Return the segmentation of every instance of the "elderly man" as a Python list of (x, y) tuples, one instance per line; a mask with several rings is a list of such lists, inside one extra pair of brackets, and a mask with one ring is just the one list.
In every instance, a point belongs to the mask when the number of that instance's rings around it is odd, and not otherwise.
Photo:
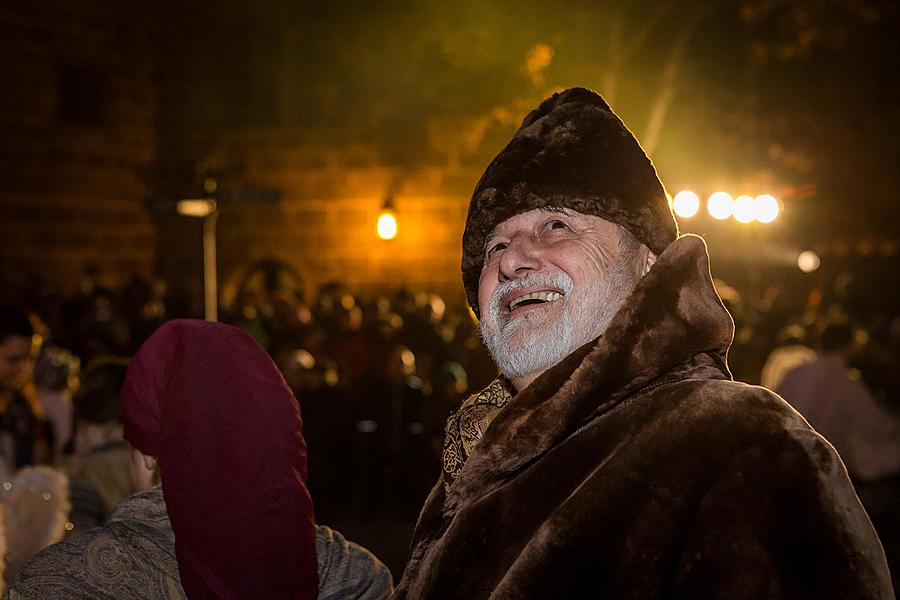
[(636, 140), (598, 94), (574, 88), (548, 99), (529, 115), (506, 148), (494, 159), (474, 191), (463, 238), (462, 272), (469, 303), (481, 320), (482, 337), (503, 375), (466, 402), (448, 422), (442, 476), (423, 508), (397, 598), (850, 598), (893, 598), (883, 550), (833, 448), (781, 399), (765, 389), (733, 382), (725, 362), (734, 327), (711, 282), (705, 244), (696, 236), (679, 236), (662, 185)]

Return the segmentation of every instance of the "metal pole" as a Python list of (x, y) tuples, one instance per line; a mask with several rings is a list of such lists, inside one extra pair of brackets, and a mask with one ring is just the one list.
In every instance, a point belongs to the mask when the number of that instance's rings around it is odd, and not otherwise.
[(206, 321), (217, 322), (217, 287), (216, 242), (216, 228), (218, 211), (214, 208), (203, 220), (203, 250), (205, 317)]

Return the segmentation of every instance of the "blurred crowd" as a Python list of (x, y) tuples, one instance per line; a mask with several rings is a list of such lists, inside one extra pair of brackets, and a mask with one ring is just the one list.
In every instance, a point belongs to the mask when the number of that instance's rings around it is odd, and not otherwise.
[[(309, 487), (323, 521), (352, 515), (361, 520), (396, 516), (413, 521), (438, 475), (445, 420), (464, 398), (496, 377), (496, 371), (479, 340), (475, 318), (464, 306), (449, 306), (437, 294), (400, 288), (390, 293), (361, 299), (339, 283), (322, 286), (310, 299), (296, 286), (280, 284), (277, 265), (267, 265), (253, 284), (239, 285), (220, 312), (220, 320), (246, 330), (270, 354), (300, 402), (309, 450)], [(4, 308), (0, 324), (0, 471), (7, 505), (12, 504), (13, 480), (29, 466), (46, 465), (66, 475), (58, 481), (46, 472), (34, 490), (41, 494), (64, 481), (69, 493), (65, 530), (76, 532), (102, 523), (120, 500), (133, 492), (118, 396), (129, 357), (165, 321), (179, 317), (200, 317), (169, 296), (165, 283), (135, 279), (118, 290), (99, 286), (95, 272), (86, 272), (74, 293), (39, 291), (22, 294), (26, 302)], [(839, 277), (826, 287), (791, 293), (778, 282), (752, 294), (717, 280), (718, 289), (735, 320), (735, 341), (728, 359), (735, 378), (777, 390), (839, 449), (891, 556), (900, 538), (898, 476), (900, 465), (900, 316), (889, 311), (860, 309), (846, 296), (846, 282)], [(840, 390), (824, 417), (804, 405), (834, 389)], [(827, 356), (835, 357), (799, 380), (790, 374)], [(882, 446), (860, 449), (859, 438), (875, 440)], [(858, 430), (847, 433), (828, 428), (836, 422)], [(868, 410), (869, 419), (849, 419)], [(855, 406), (837, 406), (852, 397)]]

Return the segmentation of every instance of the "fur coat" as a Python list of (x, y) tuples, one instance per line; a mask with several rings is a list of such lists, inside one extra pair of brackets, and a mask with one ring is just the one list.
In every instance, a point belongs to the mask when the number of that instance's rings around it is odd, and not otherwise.
[(670, 244), (601, 337), (571, 354), (496, 411), (456, 474), (451, 473), (432, 490), (417, 524), (409, 560), (394, 599), (562, 598), (803, 598), (894, 598), (883, 551), (835, 450), (780, 398), (766, 389), (732, 381), (725, 362), (734, 327), (712, 284), (705, 245), (699, 237), (685, 236)]

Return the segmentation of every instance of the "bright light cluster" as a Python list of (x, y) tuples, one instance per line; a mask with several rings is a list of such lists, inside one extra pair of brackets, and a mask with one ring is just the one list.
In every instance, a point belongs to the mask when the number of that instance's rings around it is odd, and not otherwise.
[[(723, 191), (717, 191), (709, 196), (706, 204), (709, 215), (716, 220), (724, 220), (732, 218), (741, 223), (750, 223), (754, 221), (762, 223), (771, 223), (779, 216), (781, 208), (778, 200), (769, 194), (765, 194), (755, 197), (747, 195), (742, 195), (735, 198)], [(672, 207), (677, 216), (684, 218), (691, 218), (698, 213), (700, 206), (700, 200), (697, 194), (689, 190), (681, 190), (671, 201)]]

